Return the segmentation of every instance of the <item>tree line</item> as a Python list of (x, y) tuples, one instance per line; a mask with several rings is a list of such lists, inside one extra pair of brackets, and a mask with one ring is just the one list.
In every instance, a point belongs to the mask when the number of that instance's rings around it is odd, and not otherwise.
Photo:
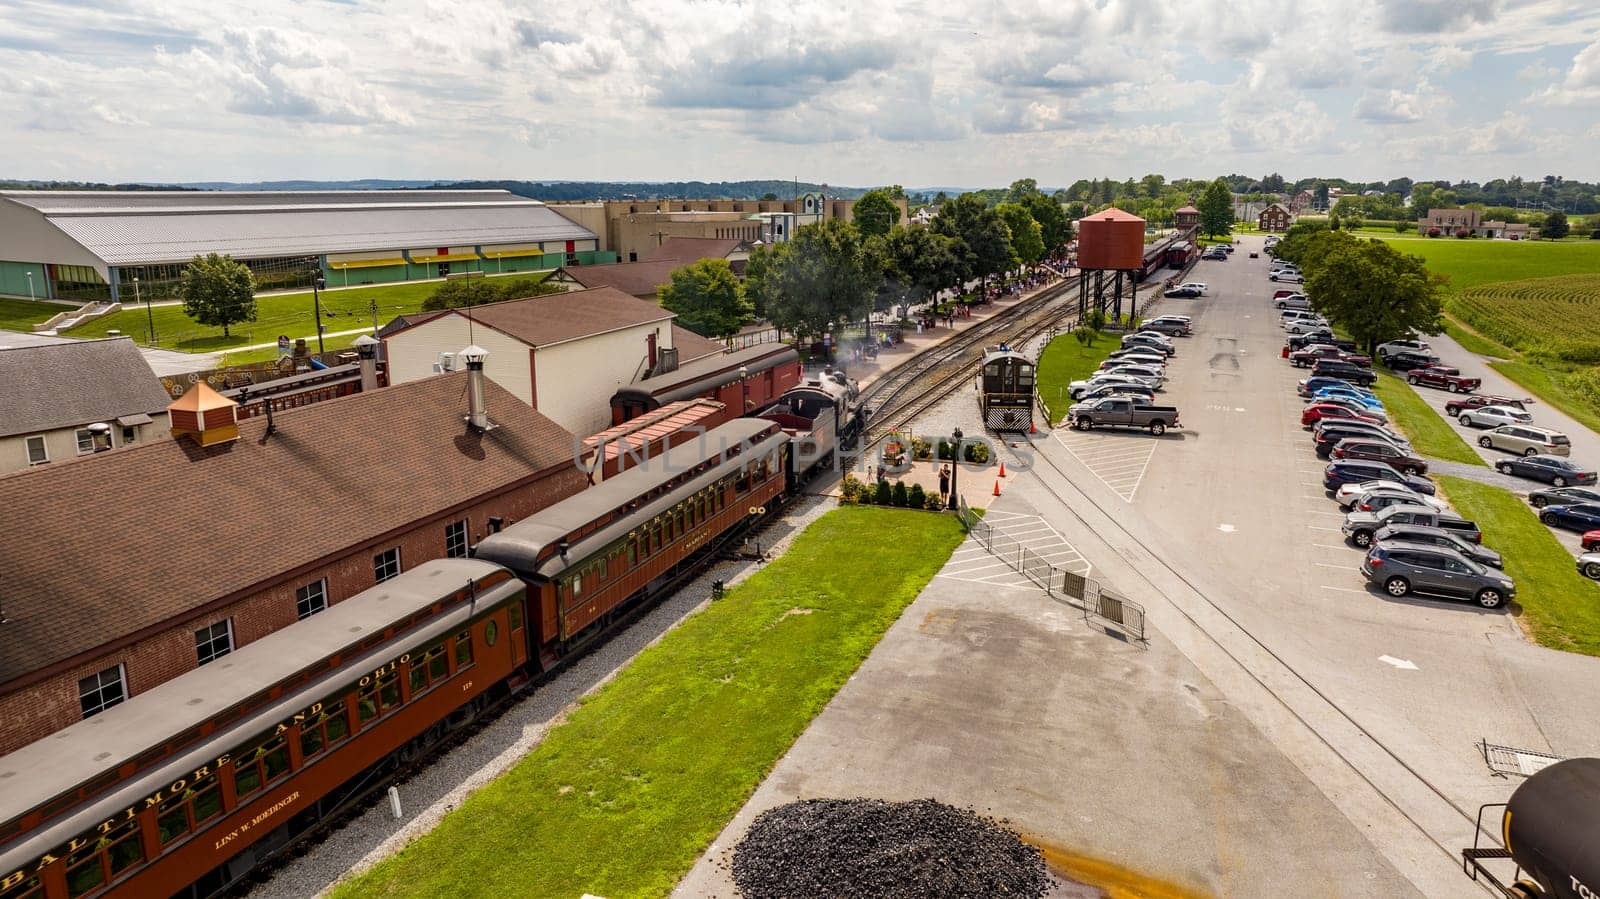
[(659, 291), (659, 300), (687, 328), (709, 337), (727, 337), (758, 318), (805, 339), (823, 334), (831, 325), (862, 320), (871, 313), (928, 301), (939, 292), (1035, 266), (1059, 252), (1072, 239), (1072, 226), (1061, 203), (1040, 191), (1031, 179), (1022, 179), (994, 206), (973, 193), (946, 200), (928, 226), (901, 223), (894, 188), (871, 190), (856, 202), (853, 222), (827, 220), (800, 227), (790, 241), (753, 247), (741, 283), (724, 259), (702, 260), (675, 270)]
[(1334, 325), (1343, 328), (1370, 355), (1379, 343), (1423, 333), (1432, 334), (1442, 330), (1442, 277), (1429, 271), (1421, 258), (1395, 249), (1393, 244), (1377, 239), (1360, 239), (1345, 231), (1331, 230), (1325, 223), (1298, 222), (1289, 228), (1273, 254), (1300, 266), (1304, 274), (1304, 287), (1313, 307)]

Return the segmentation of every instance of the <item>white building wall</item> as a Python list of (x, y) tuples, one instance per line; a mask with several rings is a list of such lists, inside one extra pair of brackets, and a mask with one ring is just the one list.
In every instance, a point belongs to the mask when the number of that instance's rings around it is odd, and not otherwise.
[[(53, 465), (72, 461), (92, 454), (79, 454), (76, 433), (88, 423), (72, 427), (0, 438), (0, 475), (30, 468), (27, 450), (27, 438), (43, 433), (49, 464)], [(112, 427), (111, 436), (114, 449), (171, 437), (166, 413), (151, 415), (152, 424), (133, 427), (134, 441), (130, 443), (123, 440), (123, 429), (113, 420), (106, 422)]]
[[(453, 314), (443, 316), (392, 335), (385, 340), (390, 384), (399, 384), (434, 376), (433, 366), (441, 353), (459, 354), (461, 350), (474, 343), (488, 352), (484, 370), (486, 375), (523, 402), (533, 405), (533, 388), (529, 345), (480, 323), (472, 324), (469, 335), (469, 323), (464, 316)], [(464, 369), (464, 363), (458, 359), (458, 370)]]
[(611, 426), (610, 399), (618, 388), (632, 384), (641, 370), (648, 351), (647, 336), (654, 331), (658, 336), (658, 348), (672, 347), (670, 322), (656, 322), (541, 348), (536, 354), (539, 411), (579, 437), (591, 435)]

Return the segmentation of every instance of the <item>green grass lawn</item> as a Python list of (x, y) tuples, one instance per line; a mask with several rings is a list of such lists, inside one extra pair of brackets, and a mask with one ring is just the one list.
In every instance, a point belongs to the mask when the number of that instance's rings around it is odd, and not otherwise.
[(1479, 334), (1468, 326), (1464, 325), (1447, 315), (1444, 320), (1446, 334), (1460, 344), (1465, 349), (1474, 354), (1501, 359), (1513, 358), (1517, 355), (1515, 351)]
[(1072, 401), (1066, 390), (1071, 382), (1089, 377), (1108, 356), (1120, 346), (1119, 337), (1098, 332), (1089, 346), (1082, 346), (1074, 334), (1064, 333), (1053, 339), (1040, 354), (1037, 372), (1037, 388), (1050, 412), (1053, 426), (1061, 421)]
[(1425, 403), (1412, 387), (1399, 378), (1382, 370), (1378, 370), (1379, 379), (1372, 388), (1383, 404), (1392, 424), (1405, 434), (1416, 451), (1424, 456), (1475, 465), (1484, 465), (1483, 460), (1436, 411)]
[(1561, 411), (1588, 428), (1600, 432), (1600, 406), (1570, 389), (1563, 380), (1575, 371), (1549, 363), (1531, 361), (1518, 357), (1489, 363), (1490, 367), (1501, 373), (1541, 401)]
[(58, 313), (69, 311), (75, 307), (51, 302), (20, 300), (0, 297), (0, 329), (27, 333), (31, 333), (34, 325), (45, 321)]
[[(210, 352), (274, 341), (282, 333), (294, 338), (315, 337), (316, 331), (312, 292), (284, 293), (257, 297), (257, 320), (231, 326), (229, 337), (224, 338), (220, 328), (201, 326), (187, 316), (179, 305), (151, 307), (158, 346), (188, 352)], [(372, 327), (372, 303), (376, 301), (379, 326), (399, 315), (419, 311), (424, 301), (444, 282), (425, 281), (321, 291), (322, 322), (328, 333)], [(123, 310), (67, 332), (69, 336), (83, 338), (102, 337), (114, 329), (145, 344), (149, 329), (145, 307), (129, 303)], [(520, 278), (543, 280), (543, 274), (521, 273)], [(265, 351), (267, 360), (276, 352)], [(249, 357), (261, 355), (254, 351)]]
[(586, 700), (507, 774), (473, 795), (428, 834), (334, 892), (337, 897), (402, 896), (610, 897), (666, 896), (939, 568), (964, 536), (954, 516), (891, 509), (846, 507), (824, 515), (799, 536), (783, 556), (645, 650), (612, 681)]
[(1443, 492), (1462, 515), (1478, 524), (1485, 536), (1485, 542), (1504, 555), (1506, 571), (1517, 583), (1516, 605), (1525, 628), (1538, 643), (1551, 648), (1590, 655), (1600, 655), (1600, 588), (1576, 571), (1572, 554), (1539, 522), (1533, 510), (1516, 495), (1504, 489), (1444, 475), (1438, 479)]
[(1600, 270), (1600, 241), (1520, 241), (1431, 238), (1392, 234), (1372, 234), (1380, 240), (1401, 242), (1400, 250), (1423, 258), (1430, 270), (1448, 276), (1447, 291), (1456, 292), (1481, 284), (1571, 274), (1589, 274)]

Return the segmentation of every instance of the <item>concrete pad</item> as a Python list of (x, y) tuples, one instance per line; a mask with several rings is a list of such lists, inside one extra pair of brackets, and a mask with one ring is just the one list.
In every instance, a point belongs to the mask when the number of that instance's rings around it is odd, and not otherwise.
[[(1298, 895), (1371, 896), (1420, 896), (1339, 811), (1191, 663), (1156, 632), (1146, 646), (1128, 644), (1085, 622), (1079, 610), (1037, 590), (971, 584), (940, 576), (932, 581), (677, 888), (677, 897), (736, 896), (725, 862), (742, 834), (760, 811), (801, 798), (871, 796), (895, 801), (929, 797), (1007, 819), (1028, 838), (1054, 850), (1087, 855), (1206, 894), (1248, 896)], [(1034, 514), (1021, 500), (1007, 500), (997, 509)]]

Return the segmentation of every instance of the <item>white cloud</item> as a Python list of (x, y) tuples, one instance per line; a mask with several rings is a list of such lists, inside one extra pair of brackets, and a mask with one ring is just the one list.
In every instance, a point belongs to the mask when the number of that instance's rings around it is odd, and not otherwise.
[(1536, 97), (1552, 104), (1564, 105), (1588, 102), (1600, 99), (1600, 38), (1577, 53), (1565, 76), (1559, 84), (1552, 85)]

